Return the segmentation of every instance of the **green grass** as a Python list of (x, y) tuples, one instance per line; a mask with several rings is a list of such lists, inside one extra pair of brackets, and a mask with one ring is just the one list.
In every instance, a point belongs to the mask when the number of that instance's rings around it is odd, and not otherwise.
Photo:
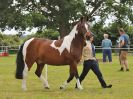
[[(113, 87), (110, 89), (105, 89), (101, 88), (100, 84), (95, 76), (91, 70), (82, 84), (83, 88), (82, 92), (81, 90), (77, 90), (73, 87), (75, 87), (75, 79), (73, 79), (65, 90), (60, 90), (59, 87), (68, 77), (69, 73), (69, 67), (67, 66), (60, 66), (62, 67), (54, 66), (49, 66), (48, 69), (48, 80), (50, 85), (50, 89), (48, 90), (43, 88), (42, 82), (38, 79), (34, 72), (36, 68), (36, 64), (34, 64), (34, 65), (30, 71), (28, 76), (27, 83), (28, 91), (22, 91), (21, 86), (21, 80), (17, 80), (14, 76), (15, 72), (15, 61), (16, 55), (12, 55), (8, 57), (0, 57), (0, 99), (133, 99), (133, 59), (132, 61), (133, 56), (128, 56), (130, 72), (118, 72), (118, 68), (119, 70), (120, 68), (118, 60), (118, 56), (113, 56), (113, 62), (112, 64), (106, 63), (108, 64), (102, 64), (104, 63), (100, 62), (100, 68), (103, 74), (104, 78), (108, 84), (113, 84)], [(79, 65), (78, 69), (80, 75), (82, 69), (82, 65)], [(101, 58), (101, 54), (97, 54), (98, 58)], [(43, 74), (45, 74), (45, 70), (44, 68)]]

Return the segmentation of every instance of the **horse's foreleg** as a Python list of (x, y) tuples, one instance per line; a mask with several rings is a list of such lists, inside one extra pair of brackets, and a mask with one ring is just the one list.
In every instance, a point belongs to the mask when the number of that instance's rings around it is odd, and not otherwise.
[(75, 76), (77, 80), (76, 83), (77, 81), (77, 86), (79, 89), (83, 89), (81, 85), (79, 80), (79, 76), (77, 70), (77, 64), (73, 64), (71, 65), (70, 66), (70, 75), (67, 81), (65, 81), (63, 85), (61, 85), (60, 89), (65, 89), (68, 84), (73, 78)]
[(60, 89), (65, 89), (70, 81), (74, 78), (74, 74), (72, 72), (71, 74), (72, 68), (70, 66), (70, 75), (68, 79), (66, 79), (68, 80), (64, 82), (63, 85), (60, 86)]
[(73, 64), (75, 65), (72, 65), (75, 78), (76, 78), (77, 88), (81, 90), (83, 89), (80, 83), (79, 78), (77, 67), (77, 64)]
[(77, 88), (81, 90), (83, 89), (79, 80), (79, 78), (78, 71), (75, 75), (76, 79)]
[(49, 89), (49, 85), (47, 79), (46, 80), (42, 74), (42, 71), (44, 67), (44, 63), (38, 64), (37, 62), (37, 68), (35, 72), (36, 76), (37, 75), (44, 85), (45, 88), (48, 89)]

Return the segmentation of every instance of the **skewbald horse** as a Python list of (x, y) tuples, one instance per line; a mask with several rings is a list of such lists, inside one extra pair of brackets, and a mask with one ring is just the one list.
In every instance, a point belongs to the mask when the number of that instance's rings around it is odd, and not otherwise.
[(27, 90), (26, 84), (26, 80), (28, 73), (28, 72), (34, 63), (36, 62), (37, 66), (35, 73), (40, 79), (43, 83), (45, 88), (49, 88), (49, 85), (47, 80), (43, 77), (42, 72), (43, 69), (45, 64), (54, 65), (59, 65), (57, 66), (64, 65), (69, 65), (70, 67), (70, 75), (68, 79), (63, 84), (60, 88), (63, 89), (67, 86), (68, 83), (72, 80), (75, 75), (76, 79), (77, 87), (79, 89), (83, 89), (80, 83), (77, 69), (77, 65), (80, 60), (82, 55), (82, 51), (85, 44), (85, 34), (90, 35), (89, 26), (84, 18), (81, 18), (79, 22), (77, 23), (69, 34), (63, 38), (59, 40), (53, 40), (37, 38), (32, 38), (28, 40), (23, 44), (21, 46), (18, 52), (16, 62), (17, 66), (16, 67), (16, 73), (15, 77), (18, 79), (22, 79), (22, 88), (23, 90)]

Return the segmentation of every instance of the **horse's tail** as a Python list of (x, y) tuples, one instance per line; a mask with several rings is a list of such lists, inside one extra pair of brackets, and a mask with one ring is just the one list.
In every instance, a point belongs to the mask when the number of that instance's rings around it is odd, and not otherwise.
[(24, 44), (23, 43), (20, 47), (20, 48), (17, 54), (16, 65), (16, 72), (15, 77), (18, 79), (23, 79), (23, 73), (24, 67), (25, 63), (24, 65), (23, 54), (23, 48)]

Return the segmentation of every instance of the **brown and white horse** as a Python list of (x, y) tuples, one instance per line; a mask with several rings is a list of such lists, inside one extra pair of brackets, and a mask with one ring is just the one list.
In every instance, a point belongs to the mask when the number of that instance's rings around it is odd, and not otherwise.
[(58, 40), (53, 40), (37, 38), (32, 38), (28, 40), (23, 44), (21, 46), (18, 52), (16, 62), (17, 65), (16, 70), (16, 75), (15, 75), (17, 79), (22, 79), (22, 88), (23, 90), (27, 90), (26, 83), (27, 74), (30, 69), (35, 62), (37, 63), (37, 68), (35, 72), (35, 73), (40, 79), (42, 81), (46, 88), (49, 88), (49, 84), (48, 84), (47, 80), (45, 80), (42, 74), (42, 70), (43, 70), (45, 64), (54, 65), (70, 65), (70, 75), (68, 79), (63, 84), (60, 88), (65, 88), (68, 83), (72, 80), (74, 76), (76, 77), (77, 87), (82, 90), (82, 86), (80, 85), (78, 72), (77, 69), (77, 65), (81, 58), (82, 54), (83, 47), (85, 44), (85, 37), (86, 33), (89, 34), (90, 34), (89, 30), (89, 26), (85, 20), (82, 17), (78, 23), (77, 23), (69, 34), (62, 39)]

